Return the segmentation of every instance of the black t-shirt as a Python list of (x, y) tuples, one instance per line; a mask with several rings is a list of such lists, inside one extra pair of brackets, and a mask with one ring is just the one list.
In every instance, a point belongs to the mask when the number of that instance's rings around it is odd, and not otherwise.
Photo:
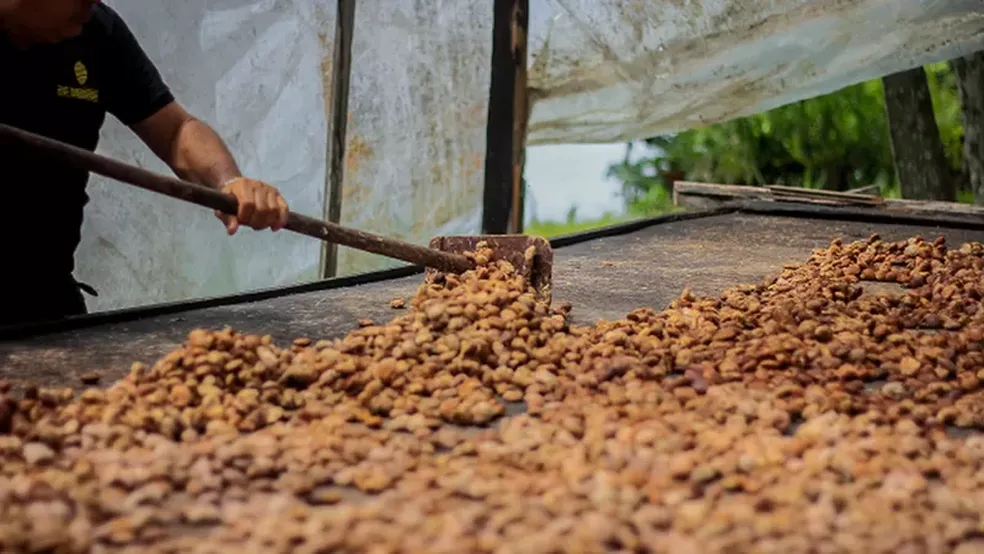
[[(107, 111), (127, 126), (142, 121), (170, 103), (174, 98), (160, 75), (122, 19), (109, 7), (101, 4), (94, 7), (92, 17), (78, 37), (56, 44), (18, 49), (0, 32), (0, 122), (92, 151), (96, 148)], [(60, 165), (26, 149), (3, 142), (0, 146), (0, 186), (4, 200), (3, 214), (0, 218), (0, 246), (3, 261), (0, 265), (0, 282), (33, 284), (63, 279), (74, 271), (74, 253), (80, 241), (88, 173)]]

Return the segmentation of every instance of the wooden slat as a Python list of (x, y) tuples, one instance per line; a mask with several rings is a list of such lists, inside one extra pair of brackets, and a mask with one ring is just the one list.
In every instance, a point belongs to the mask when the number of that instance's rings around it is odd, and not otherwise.
[(712, 184), (683, 181), (674, 181), (674, 193), (693, 194), (699, 194), (707, 196), (718, 196), (732, 198), (736, 197), (749, 198), (767, 198), (773, 195), (771, 191), (762, 187), (754, 187), (735, 185)]
[(847, 192), (855, 194), (868, 194), (880, 191), (880, 185), (875, 184), (871, 185), (868, 185), (851, 189)]
[(823, 194), (830, 191), (817, 191), (810, 189), (797, 189), (792, 187), (776, 186), (760, 187), (732, 185), (711, 184), (679, 181), (674, 183), (674, 202), (679, 205), (679, 195), (686, 195), (725, 199), (744, 198), (751, 198), (763, 200), (772, 200), (795, 201), (828, 205), (858, 205), (871, 206), (880, 204), (882, 199), (863, 195), (854, 195), (841, 193)]
[(854, 206), (877, 207), (878, 204), (868, 202), (854, 201), (847, 201), (840, 199), (817, 197), (806, 197), (798, 195), (794, 195), (781, 193), (777, 193), (770, 198), (775, 201), (783, 202), (804, 203), (820, 205), (839, 206)]
[(834, 198), (856, 200), (868, 202), (880, 202), (881, 200), (878, 196), (837, 191), (832, 191), (816, 189), (810, 189), (793, 187), (776, 185), (768, 185), (765, 188), (775, 191), (798, 195)]
[(947, 214), (965, 215), (984, 218), (984, 206), (979, 206), (953, 202), (907, 200), (903, 199), (884, 199), (872, 196), (830, 191), (818, 191), (810, 189), (797, 189), (789, 187), (757, 187), (676, 181), (673, 190), (674, 205), (683, 207), (704, 209), (713, 205), (737, 199), (752, 199), (769, 201), (796, 202), (807, 204), (875, 207), (896, 213)]
[(877, 207), (883, 204), (882, 199), (852, 198), (847, 198), (831, 197), (820, 195), (798, 194), (774, 191), (772, 198), (779, 200), (793, 201), (815, 203), (820, 203), (828, 205), (839, 205), (860, 206)]
[(886, 199), (885, 204), (886, 208), (896, 211), (925, 212), (929, 212), (970, 215), (979, 216), (984, 218), (984, 206), (953, 202), (933, 201), (923, 201), (900, 199)]

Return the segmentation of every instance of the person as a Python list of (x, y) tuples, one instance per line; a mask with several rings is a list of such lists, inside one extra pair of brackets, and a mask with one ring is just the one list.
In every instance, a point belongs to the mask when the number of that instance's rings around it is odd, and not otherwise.
[[(177, 100), (124, 21), (114, 10), (97, 0), (0, 0), (0, 122), (94, 152), (107, 112), (126, 125), (181, 178), (233, 194), (240, 204), (236, 217), (217, 213), (231, 236), (242, 225), (258, 230), (278, 230), (286, 224), (288, 207), (281, 193), (271, 185), (243, 176), (224, 142), (207, 124), (192, 116)], [(0, 219), (0, 247), (3, 251), (0, 282), (4, 287), (4, 299), (0, 301), (0, 326), (87, 313), (82, 290), (94, 295), (96, 291), (74, 279), (75, 255), (81, 236), (88, 172), (49, 162), (43, 155), (23, 145), (0, 143), (0, 178), (4, 215)]]

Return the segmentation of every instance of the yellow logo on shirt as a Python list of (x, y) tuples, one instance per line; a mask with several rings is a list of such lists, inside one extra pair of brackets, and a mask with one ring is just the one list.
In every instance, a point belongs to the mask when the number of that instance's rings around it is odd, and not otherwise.
[(74, 67), (74, 72), (77, 80), (80, 85), (84, 86), (88, 79), (88, 72), (86, 67), (81, 61), (77, 61)]
[(78, 87), (59, 85), (57, 88), (57, 96), (64, 98), (68, 98), (86, 101), (94, 103), (99, 103), (99, 93), (98, 89), (88, 88), (84, 86), (88, 81), (89, 75), (88, 69), (81, 61), (77, 61), (73, 68), (75, 78), (80, 86)]

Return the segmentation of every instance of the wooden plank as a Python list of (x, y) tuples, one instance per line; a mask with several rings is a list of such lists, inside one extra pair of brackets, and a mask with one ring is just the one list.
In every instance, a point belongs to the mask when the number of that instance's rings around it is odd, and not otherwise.
[(673, 181), (673, 206), (693, 210), (700, 210), (709, 209), (737, 198), (767, 200), (771, 200), (772, 192), (764, 188), (733, 185), (710, 184), (684, 181)]
[(733, 185), (690, 182), (686, 181), (675, 181), (673, 190), (686, 194), (718, 195), (732, 197), (770, 198), (780, 194), (793, 195), (807, 197), (818, 197), (869, 202), (882, 202), (878, 196), (843, 192), (801, 188), (777, 185), (757, 186)]
[[(797, 189), (792, 187), (776, 186), (759, 187), (755, 186), (729, 185), (688, 182), (676, 181), (674, 185), (674, 204), (680, 206), (684, 196), (699, 196), (707, 198), (716, 198), (724, 201), (739, 198), (820, 204), (827, 205), (847, 205), (876, 206), (881, 204), (881, 199), (862, 195), (822, 194), (829, 191), (815, 191), (811, 189)], [(689, 200), (687, 206), (694, 206), (698, 204)], [(707, 203), (703, 202), (699, 204), (706, 207)], [(817, 192), (821, 194), (812, 194)]]
[(771, 200), (779, 202), (834, 206), (853, 206), (876, 207), (877, 204), (836, 199), (817, 197), (817, 198), (779, 193), (773, 196)]
[(899, 199), (885, 199), (885, 204), (886, 208), (896, 211), (923, 212), (929, 212), (955, 214), (961, 214), (977, 216), (984, 218), (984, 206), (953, 202), (935, 201), (926, 201)]
[(881, 201), (880, 197), (872, 195), (817, 189), (811, 189), (785, 186), (775, 185), (767, 185), (765, 188), (775, 191), (798, 195), (845, 199), (855, 200), (869, 202), (877, 202)]
[[(848, 193), (861, 194), (866, 194), (879, 193), (880, 191), (880, 185), (875, 184), (873, 185), (868, 185), (849, 190)], [(880, 197), (880, 194), (875, 195)]]
[(713, 209), (727, 202), (732, 200), (731, 198), (693, 194), (678, 194), (674, 191), (673, 202), (674, 207), (686, 209), (684, 210), (699, 211)]
[(772, 191), (762, 187), (755, 187), (736, 185), (713, 184), (684, 181), (674, 181), (674, 193), (687, 194), (698, 194), (706, 196), (717, 196), (731, 198), (739, 197), (742, 198), (760, 198), (765, 199), (772, 196)]
[(899, 213), (948, 214), (967, 215), (984, 218), (984, 206), (979, 206), (954, 202), (872, 198), (862, 195), (822, 195), (796, 194), (797, 189), (787, 192), (790, 187), (774, 188), (716, 184), (676, 181), (673, 190), (674, 205), (692, 209), (704, 209), (710, 206), (737, 199), (750, 199), (771, 201), (798, 202), (806, 204), (869, 206)]
[(858, 199), (852, 198), (843, 198), (820, 195), (800, 194), (774, 191), (772, 198), (778, 200), (795, 201), (807, 203), (820, 203), (828, 205), (841, 205), (858, 206), (877, 207), (883, 204), (882, 199), (874, 199), (862, 198)]
[[(325, 218), (330, 223), (340, 223), (343, 191), (345, 150), (346, 146), (352, 41), (354, 32), (354, 25), (356, 0), (337, 0), (332, 72), (332, 87), (330, 125), (327, 142), (328, 154), (327, 192)], [(337, 276), (338, 246), (331, 243), (324, 243), (322, 250), (321, 265), (323, 279)]]

